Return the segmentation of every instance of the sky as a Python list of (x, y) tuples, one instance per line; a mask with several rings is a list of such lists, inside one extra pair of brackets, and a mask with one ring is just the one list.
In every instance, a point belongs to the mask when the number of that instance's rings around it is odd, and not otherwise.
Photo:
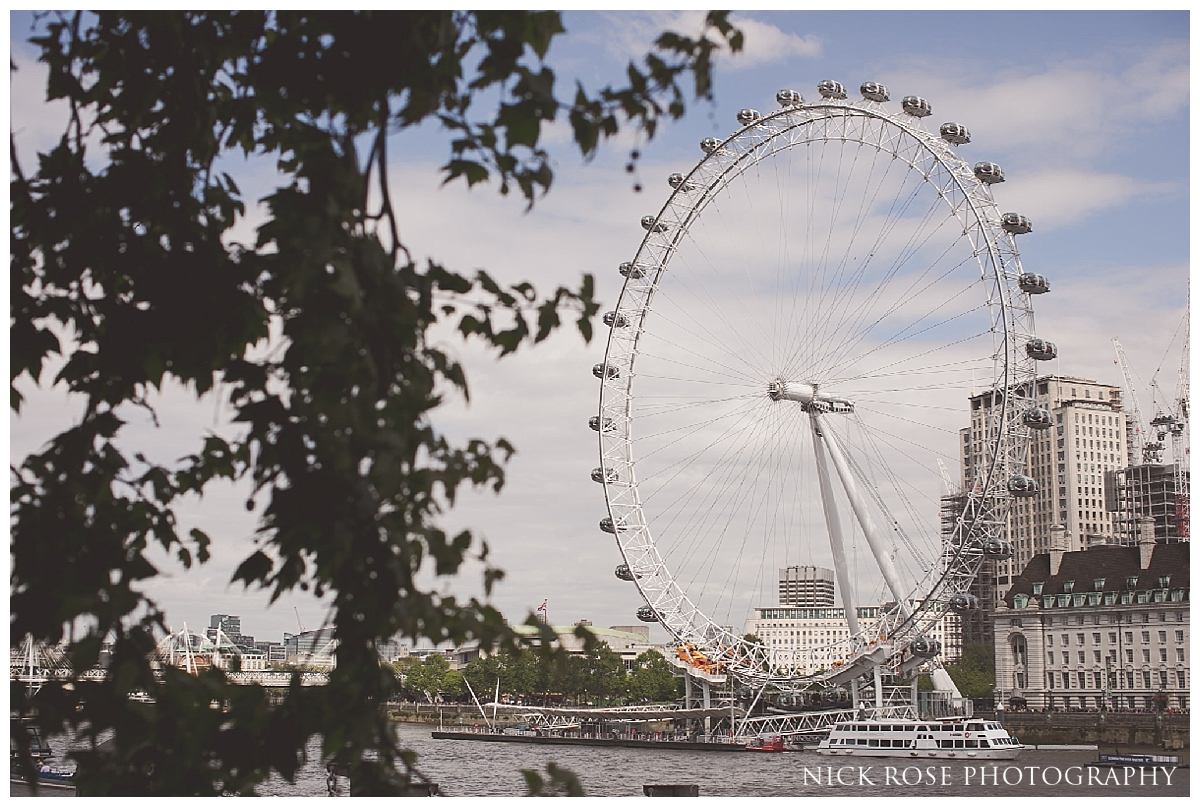
[[(649, 143), (622, 135), (585, 163), (569, 143), (569, 128), (558, 124), (543, 135), (555, 158), (555, 186), (532, 210), (489, 187), (442, 186), (437, 168), (448, 156), (447, 138), (431, 124), (399, 136), (389, 149), (403, 237), (414, 256), (429, 256), (463, 272), (482, 267), (503, 281), (531, 280), (545, 291), (593, 273), (604, 311), (622, 290), (617, 265), (632, 258), (645, 234), (638, 219), (657, 212), (668, 196), (667, 174), (691, 169), (701, 156), (698, 141), (734, 132), (739, 108), (775, 110), (775, 91), (790, 87), (811, 98), (820, 79), (839, 79), (854, 97), (861, 82), (880, 81), (891, 89), (890, 112), (899, 112), (899, 97), (917, 93), (932, 103), (934, 121), (956, 120), (970, 127), (973, 142), (959, 151), (967, 161), (992, 160), (1002, 165), (1008, 181), (992, 189), (1000, 208), (1028, 215), (1035, 230), (1017, 241), (1025, 269), (1049, 276), (1054, 291), (1035, 300), (1037, 329), (1060, 348), (1048, 372), (1122, 385), (1111, 340), (1119, 338), (1131, 362), (1142, 410), (1152, 410), (1151, 379), (1172, 395), (1179, 366), (1189, 283), (1189, 17), (1188, 12), (741, 12), (732, 18), (746, 33), (745, 53), (717, 61), (714, 102), (694, 104)], [(493, 562), (507, 571), (491, 601), (517, 623), (544, 601), (554, 625), (587, 619), (599, 626), (636, 624), (637, 591), (611, 573), (621, 558), (613, 540), (595, 527), (605, 512), (602, 490), (588, 476), (597, 463), (596, 435), (585, 425), (597, 407), (598, 385), (589, 368), (604, 356), (605, 329), (589, 345), (567, 327), (544, 344), (500, 361), (445, 334), (445, 346), (467, 364), (471, 403), (452, 402), (434, 420), (452, 438), (504, 436), (518, 447), (502, 494), (468, 494), (446, 518), (448, 527), (469, 526), (490, 544)], [(162, 559), (163, 578), (146, 586), (177, 628), (207, 626), (210, 613), (240, 614), (245, 632), (277, 642), (285, 631), (316, 628), (327, 618), (327, 606), (306, 596), (287, 596), (269, 608), (267, 594), (228, 584), (234, 568), (251, 550), (256, 517), (243, 507), (247, 490), (225, 484), (186, 504), (181, 520), (214, 536), (213, 560), (187, 572)], [(694, 12), (570, 12), (563, 15), (569, 34), (555, 41), (548, 58), (565, 93), (576, 78), (591, 88), (620, 79), (625, 63), (643, 53), (663, 28), (695, 33), (700, 16)], [(64, 118), (61, 106), (43, 103), (45, 75), (27, 42), (28, 14), (11, 14), (11, 126), (23, 165), (51, 143)], [(196, 403), (179, 389), (166, 389), (157, 402), (159, 425), (132, 418), (126, 439), (168, 460), (191, 453), (204, 429), (228, 429), (228, 408), (212, 395)], [(10, 461), (16, 464), (74, 418), (80, 406), (60, 389), (22, 384), (29, 402), (10, 421)], [(246, 193), (261, 197), (272, 189), (273, 171), (260, 165), (233, 166)], [(458, 592), (478, 593), (476, 569), (434, 585)], [(237, 234), (250, 241), (260, 211), (250, 204)], [(641, 152), (635, 175), (623, 170), (633, 147)], [(965, 388), (958, 426), (968, 424)]]

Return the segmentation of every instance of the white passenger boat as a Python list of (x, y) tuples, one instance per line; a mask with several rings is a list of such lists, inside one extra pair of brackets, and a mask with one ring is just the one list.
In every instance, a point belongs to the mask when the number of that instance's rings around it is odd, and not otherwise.
[(829, 734), (816, 749), (818, 754), (835, 756), (872, 757), (974, 759), (1015, 759), (1024, 746), (999, 723), (981, 720), (929, 721), (892, 719), (888, 720), (850, 720), (836, 723)]

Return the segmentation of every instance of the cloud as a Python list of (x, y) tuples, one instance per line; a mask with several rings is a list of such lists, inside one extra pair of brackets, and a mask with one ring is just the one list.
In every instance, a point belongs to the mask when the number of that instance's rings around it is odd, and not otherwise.
[[(604, 41), (610, 56), (623, 61), (638, 60), (653, 49), (655, 39), (664, 31), (671, 31), (690, 36), (697, 36), (702, 31), (705, 15), (701, 10), (684, 12), (606, 13), (598, 16), (606, 23), (602, 31), (580, 33), (581, 38)], [(744, 14), (731, 14), (729, 20), (744, 33), (744, 48), (739, 54), (731, 55), (725, 50), (717, 56), (723, 70), (741, 70), (776, 63), (784, 63), (793, 58), (813, 59), (822, 55), (822, 43), (816, 35), (796, 35)]]
[(1006, 183), (994, 189), (993, 194), (1005, 211), (1014, 210), (1030, 218), (1038, 233), (1079, 223), (1104, 210), (1121, 207), (1145, 199), (1181, 193), (1185, 190), (1180, 184), (1144, 181), (1123, 175), (1065, 168), (1021, 175), (1019, 182)]
[(936, 120), (955, 120), (968, 126), (974, 139), (966, 151), (982, 160), (992, 154), (1020, 154), (1023, 161), (1079, 164), (1098, 158), (1118, 146), (1130, 147), (1143, 135), (1147, 126), (1187, 124), (1180, 116), (1187, 110), (1190, 95), (1189, 54), (1185, 43), (1170, 43), (1142, 52), (1106, 52), (1091, 59), (1044, 63), (996, 72), (985, 62), (968, 63), (931, 57), (916, 60), (886, 76), (894, 96), (918, 93), (931, 102)]

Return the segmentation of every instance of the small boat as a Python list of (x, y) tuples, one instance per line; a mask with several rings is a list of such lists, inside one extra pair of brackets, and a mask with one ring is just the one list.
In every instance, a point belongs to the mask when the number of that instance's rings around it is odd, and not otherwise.
[(1120, 753), (1100, 753), (1097, 763), (1087, 763), (1091, 767), (1158, 766), (1180, 766), (1180, 757), (1176, 755), (1152, 754)]
[(820, 755), (866, 757), (960, 759), (1015, 759), (1025, 747), (1000, 724), (990, 721), (959, 718), (955, 720), (872, 719), (842, 721), (835, 724), (827, 738), (815, 749)]
[(780, 752), (785, 751), (784, 740), (781, 735), (775, 734), (773, 735), (761, 735), (753, 739), (745, 746), (745, 750), (749, 751), (768, 752)]

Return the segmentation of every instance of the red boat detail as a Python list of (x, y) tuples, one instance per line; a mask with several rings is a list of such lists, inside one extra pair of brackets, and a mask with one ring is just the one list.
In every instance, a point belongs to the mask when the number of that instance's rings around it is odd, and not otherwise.
[(749, 751), (772, 752), (781, 752), (785, 750), (783, 737), (780, 735), (770, 735), (755, 738), (748, 743), (745, 748)]

